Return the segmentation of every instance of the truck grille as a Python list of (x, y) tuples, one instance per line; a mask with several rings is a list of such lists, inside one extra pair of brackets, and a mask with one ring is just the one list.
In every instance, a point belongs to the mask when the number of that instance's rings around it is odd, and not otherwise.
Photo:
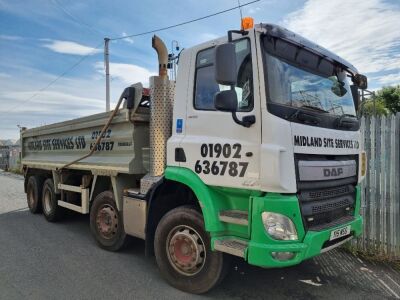
[[(344, 217), (353, 215), (355, 203), (355, 188), (351, 185), (343, 187), (338, 187), (334, 193), (332, 188), (327, 191), (322, 190), (310, 191), (302, 191), (299, 193), (300, 205), (305, 223), (308, 229), (313, 230), (318, 226), (319, 230), (332, 226), (331, 223)], [(321, 197), (306, 197), (306, 195), (318, 195)]]
[(312, 199), (322, 199), (329, 198), (342, 195), (342, 194), (346, 194), (350, 192), (349, 187), (347, 186), (342, 186), (344, 187), (339, 187), (331, 189), (320, 191), (310, 191), (309, 194), (309, 198)]
[[(316, 214), (312, 216), (306, 217), (306, 225), (308, 230), (318, 231), (348, 222), (348, 221), (353, 219), (354, 209), (353, 207), (349, 207), (349, 210), (343, 209), (337, 209), (327, 212), (319, 214)], [(343, 222), (338, 222), (340, 220)]]
[[(354, 218), (354, 212), (356, 196), (356, 191), (355, 187), (357, 183), (357, 176), (330, 180), (316, 181), (300, 181), (298, 174), (298, 160), (322, 160), (326, 159), (333, 160), (343, 160), (343, 157), (339, 156), (324, 157), (313, 155), (296, 155), (297, 176), (298, 190), (298, 196), (304, 224), (306, 230), (318, 231), (348, 222)], [(354, 159), (357, 163), (357, 157), (354, 156), (350, 157), (346, 157), (346, 159)]]
[(347, 199), (342, 199), (344, 200), (334, 201), (329, 203), (323, 204), (318, 204), (313, 206), (312, 209), (312, 213), (315, 214), (323, 213), (341, 208), (350, 206), (353, 203)]

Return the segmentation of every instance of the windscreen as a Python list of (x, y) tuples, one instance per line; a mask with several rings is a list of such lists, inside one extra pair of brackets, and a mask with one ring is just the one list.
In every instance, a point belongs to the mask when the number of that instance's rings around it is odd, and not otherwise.
[(336, 116), (356, 114), (354, 103), (346, 71), (335, 65), (327, 60), (316, 55), (306, 50), (297, 48), (289, 43), (283, 42), (278, 43), (274, 42), (264, 41), (264, 57), (268, 99), (271, 103), (296, 108), (305, 108), (317, 110), (327, 114)]
[(269, 97), (272, 102), (293, 107), (314, 107), (334, 115), (342, 115), (344, 114), (355, 115), (355, 110), (352, 96), (346, 75), (344, 74), (338, 74), (327, 77), (315, 74), (301, 69), (267, 54), (267, 66)]

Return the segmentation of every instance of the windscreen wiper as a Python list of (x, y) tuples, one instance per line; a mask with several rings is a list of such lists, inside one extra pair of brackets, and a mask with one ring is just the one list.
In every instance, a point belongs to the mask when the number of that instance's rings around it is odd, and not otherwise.
[(318, 117), (314, 115), (310, 114), (303, 110), (302, 111), (303, 108), (310, 109), (320, 112), (326, 113), (330, 113), (329, 112), (321, 108), (313, 106), (306, 105), (302, 105), (302, 106), (296, 109), (294, 113), (289, 116), (288, 119), (289, 120), (297, 119), (303, 123), (313, 125), (317, 125), (320, 123), (321, 119)]
[(307, 105), (303, 105), (299, 108), (303, 108), (315, 110), (321, 112), (328, 113), (330, 112), (326, 110), (315, 106)]
[(343, 114), (337, 118), (335, 122), (336, 128), (351, 128), (355, 125), (358, 125), (359, 123), (359, 122), (356, 115), (351, 114)]

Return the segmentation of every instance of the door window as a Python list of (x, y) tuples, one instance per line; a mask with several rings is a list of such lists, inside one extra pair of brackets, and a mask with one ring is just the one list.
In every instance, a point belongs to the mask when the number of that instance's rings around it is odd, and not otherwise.
[[(231, 88), (228, 86), (220, 85), (215, 81), (214, 74), (214, 47), (197, 52), (196, 65), (194, 103), (195, 109), (202, 110), (215, 110), (214, 103), (214, 96), (217, 92)], [(234, 42), (236, 53), (237, 75), (237, 83), (235, 88), (238, 98), (238, 111), (251, 111), (253, 107), (253, 81), (251, 53), (249, 39), (242, 39)]]

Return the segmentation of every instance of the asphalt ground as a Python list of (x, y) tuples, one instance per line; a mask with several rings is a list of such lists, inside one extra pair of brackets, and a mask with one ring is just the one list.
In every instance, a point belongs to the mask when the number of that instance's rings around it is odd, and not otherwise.
[(107, 252), (97, 247), (90, 233), (88, 216), (71, 213), (59, 223), (48, 223), (42, 215), (33, 215), (27, 210), (22, 177), (0, 171), (0, 299), (186, 299), (380, 299), (400, 299), (400, 271), (386, 263), (376, 263), (363, 260), (341, 249), (336, 249), (294, 267), (279, 269), (263, 269), (247, 265), (240, 259), (234, 259), (228, 275), (221, 285), (206, 294), (201, 296), (184, 293), (169, 286), (162, 278), (157, 268), (154, 257), (145, 257), (144, 252), (144, 242), (136, 239), (125, 251), (115, 253)]

